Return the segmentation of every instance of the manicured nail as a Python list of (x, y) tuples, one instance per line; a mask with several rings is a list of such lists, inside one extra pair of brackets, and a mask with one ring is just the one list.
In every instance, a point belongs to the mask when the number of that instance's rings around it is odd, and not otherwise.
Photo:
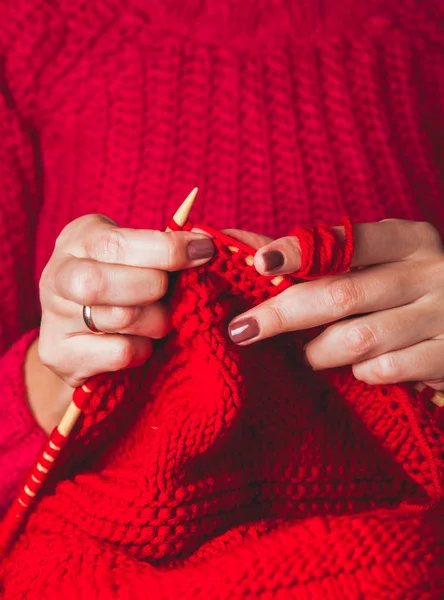
[(215, 251), (215, 247), (211, 239), (205, 238), (207, 239), (200, 239), (189, 242), (187, 249), (189, 260), (199, 260), (212, 257)]
[(262, 256), (264, 262), (265, 270), (268, 271), (272, 271), (277, 269), (283, 266), (284, 262), (284, 255), (279, 251), (272, 250), (274, 251), (269, 251), (265, 252)]
[(253, 338), (258, 336), (260, 332), (259, 322), (253, 317), (248, 317), (234, 322), (229, 325), (229, 334), (231, 338), (235, 343), (239, 343), (250, 340)]

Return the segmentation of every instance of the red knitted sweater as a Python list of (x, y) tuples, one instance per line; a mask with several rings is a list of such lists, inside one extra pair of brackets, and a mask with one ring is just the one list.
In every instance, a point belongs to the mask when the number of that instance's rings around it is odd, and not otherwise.
[[(295, 225), (324, 220), (335, 224), (344, 213), (361, 222), (393, 217), (430, 220), (442, 231), (444, 105), (443, 12), (439, 1), (302, 2), (129, 1), (53, 3), (23, 0), (9, 6), (0, 33), (0, 162), (1, 302), (0, 499), (6, 506), (45, 439), (27, 409), (22, 372), (23, 357), (40, 323), (36, 284), (62, 226), (81, 214), (101, 211), (123, 226), (163, 228), (182, 197), (196, 184), (203, 190), (193, 219), (217, 227), (237, 227), (279, 236)], [(443, 448), (434, 408), (404, 387), (370, 392), (342, 372), (312, 378), (298, 363), (300, 335), (290, 342), (282, 337), (242, 351), (230, 347), (224, 336), (226, 319), (253, 301), (240, 272), (226, 285), (224, 246), (210, 267), (183, 275), (173, 298), (180, 332), (159, 350), (146, 370), (122, 375), (120, 393), (140, 387), (100, 424), (78, 430), (75, 457), (65, 461), (11, 555), (4, 572), (5, 596), (14, 598), (33, 589), (37, 597), (218, 597), (275, 596), (359, 598), (440, 598), (444, 542), (440, 514)], [(133, 421), (114, 431), (133, 398)], [(198, 297), (210, 298), (211, 317), (195, 304)], [(210, 352), (206, 333), (208, 326), (220, 344)]]

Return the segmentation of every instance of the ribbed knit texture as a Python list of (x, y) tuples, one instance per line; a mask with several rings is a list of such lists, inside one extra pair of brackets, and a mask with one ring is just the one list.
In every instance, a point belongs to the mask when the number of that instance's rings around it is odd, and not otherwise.
[(95, 392), (85, 414), (18, 540), (3, 563), (4, 598), (242, 598), (246, 597), (385, 598), (441, 598), (444, 573), (444, 432), (435, 425), (438, 409), (408, 386), (369, 386), (355, 380), (348, 368), (319, 376), (302, 363), (302, 347), (314, 333), (291, 334), (240, 349), (226, 335), (228, 321), (240, 310), (271, 297), (292, 285), (288, 277), (277, 287), (245, 263), (246, 252), (231, 252), (223, 242), (217, 242), (217, 255), (208, 266), (183, 272), (171, 291), (174, 331), (144, 367), (115, 374)]
[(0, 383), (3, 399), (0, 403), (0, 471), (2, 475), (0, 479), (0, 517), (7, 506), (17, 494), (17, 484), (25, 479), (29, 467), (29, 463), (41, 448), (46, 438), (45, 434), (38, 426), (30, 412), (27, 403), (22, 367), (24, 357), (30, 342), (37, 336), (38, 331), (34, 330), (23, 336), (3, 357), (0, 372)]
[[(37, 283), (61, 229), (74, 218), (92, 212), (105, 213), (123, 226), (162, 228), (194, 184), (202, 188), (192, 219), (217, 228), (237, 227), (280, 237), (296, 225), (326, 222), (335, 225), (344, 214), (359, 222), (395, 217), (430, 221), (444, 234), (443, 144), (444, 124), (443, 9), (439, 0), (345, 1), (144, 1), (50, 2), (21, 0), (1, 3), (0, 62), (0, 345), (5, 355), (0, 364), (2, 387), (0, 414), (15, 415), (0, 423), (2, 489), (12, 490), (35, 457), (42, 433), (27, 412), (21, 368), (31, 329), (39, 325)], [(394, 510), (400, 501), (438, 499), (442, 473), (438, 468), (440, 433), (423, 423), (433, 416), (420, 399), (404, 419), (414, 418), (416, 425), (406, 426), (397, 412), (394, 447), (386, 448), (387, 424), (379, 425), (392, 403), (372, 404), (363, 389), (351, 401), (343, 390), (340, 403), (318, 394), (324, 383), (332, 395), (340, 382), (310, 379), (309, 389), (288, 374), (297, 362), (280, 337), (236, 357), (245, 370), (226, 387), (219, 380), (220, 359), (208, 366), (199, 353), (185, 358), (194, 367), (177, 391), (163, 385), (177, 369), (181, 351), (160, 353), (153, 358), (160, 380), (145, 379), (139, 415), (168, 414), (147, 436), (144, 418), (106, 450), (104, 463), (77, 463), (59, 475), (63, 479), (82, 469), (74, 484), (67, 480), (38, 506), (44, 514), (55, 516), (62, 497), (81, 503), (72, 506), (73, 526), (58, 517), (53, 522), (67, 527), (60, 547), (58, 534), (48, 534), (48, 555), (39, 566), (32, 555), (41, 551), (37, 513), (30, 522), (13, 565), (25, 565), (8, 586), (9, 598), (32, 581), (42, 597), (74, 595), (74, 568), (82, 569), (86, 593), (106, 597), (181, 596), (224, 597), (272, 595), (324, 598), (319, 581), (329, 581), (331, 597), (362, 598), (362, 580), (369, 582), (367, 598), (440, 598), (433, 586), (441, 576), (442, 552), (441, 521), (430, 513), (420, 517)], [(107, 473), (106, 466), (130, 440), (139, 440), (137, 466)], [(120, 525), (82, 518), (90, 510), (109, 509)], [(100, 493), (112, 500), (94, 503), (89, 468), (96, 470)], [(139, 538), (128, 528), (129, 541), (119, 537), (124, 519), (144, 534)], [(34, 442), (19, 452), (6, 441), (27, 437)], [(219, 383), (202, 398), (202, 375)], [(170, 445), (169, 439), (193, 438), (192, 446)], [(88, 503), (76, 495), (81, 485), (88, 486)], [(238, 301), (231, 299), (230, 310), (234, 315), (247, 300)], [(217, 319), (214, 326), (226, 342), (226, 332)], [(186, 302), (180, 284), (176, 302)], [(379, 550), (370, 561), (368, 545)], [(144, 405), (158, 389), (163, 395)], [(281, 359), (264, 360), (272, 350)], [(207, 323), (205, 315), (187, 323)], [(156, 451), (168, 460), (155, 463)], [(428, 446), (434, 458), (422, 458)], [(179, 504), (170, 512), (173, 496)]]

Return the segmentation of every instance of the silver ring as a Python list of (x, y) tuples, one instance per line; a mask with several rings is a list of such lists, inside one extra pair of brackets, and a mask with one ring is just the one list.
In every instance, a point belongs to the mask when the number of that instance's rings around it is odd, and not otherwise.
[(83, 319), (85, 324), (91, 332), (95, 333), (96, 334), (103, 334), (106, 333), (98, 329), (97, 328), (94, 323), (92, 316), (92, 307), (90, 306), (83, 306)]

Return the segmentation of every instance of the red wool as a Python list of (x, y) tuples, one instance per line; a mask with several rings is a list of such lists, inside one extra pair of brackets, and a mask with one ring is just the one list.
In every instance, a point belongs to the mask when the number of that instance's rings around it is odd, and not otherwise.
[[(316, 223), (337, 225), (344, 214), (358, 224), (392, 217), (430, 221), (444, 234), (443, 176), (444, 82), (443, 6), (441, 0), (329, 0), (308, 2), (300, 0), (125, 0), (0, 2), (6, 9), (0, 29), (0, 450), (0, 516), (17, 496), (46, 439), (29, 411), (23, 376), (23, 359), (41, 324), (37, 284), (62, 229), (75, 218), (92, 213), (106, 214), (123, 227), (163, 229), (181, 201), (196, 184), (200, 189), (192, 218), (213, 228), (233, 227), (279, 237), (299, 227), (305, 258), (298, 277), (343, 270), (350, 261), (352, 246), (338, 251), (332, 231), (321, 229), (332, 245), (315, 252)], [(22, 531), (1, 565), (4, 598), (250, 598), (441, 600), (443, 576), (443, 413), (429, 401), (429, 391), (418, 395), (410, 385), (372, 388), (354, 380), (348, 368), (316, 374), (302, 364), (302, 346), (318, 332), (300, 332), (239, 349), (227, 339), (229, 319), (290, 285), (289, 278), (276, 287), (245, 264), (246, 246), (231, 254), (227, 235), (219, 234), (217, 254), (209, 266), (172, 276), (170, 299), (174, 307), (175, 333), (159, 345), (146, 367), (115, 374), (94, 393), (74, 434), (63, 451)]]
[[(63, 449), (39, 499), (3, 563), (4, 598), (144, 598), (188, 598), (302, 597), (327, 598), (440, 598), (444, 576), (443, 517), (444, 432), (434, 423), (438, 409), (409, 386), (370, 386), (355, 380), (348, 368), (317, 375), (302, 363), (302, 347), (315, 333), (293, 333), (241, 349), (228, 340), (227, 324), (234, 315), (294, 285), (294, 279), (287, 277), (277, 286), (245, 263), (247, 252), (230, 250), (210, 228), (218, 253), (207, 266), (182, 272), (170, 292), (175, 332), (157, 347), (153, 357), (143, 367), (114, 374), (96, 388), (73, 437)], [(327, 227), (312, 228), (315, 256), (340, 254), (352, 245), (349, 235), (341, 249)], [(323, 272), (327, 265), (310, 266), (310, 273)]]
[(345, 245), (339, 244), (338, 234), (339, 233), (327, 226), (322, 226), (300, 227), (293, 230), (289, 234), (297, 237), (301, 254), (301, 265), (298, 271), (293, 275), (302, 279), (308, 280), (322, 276), (342, 273), (348, 270), (350, 266), (354, 247), (352, 232), (352, 226), (350, 218), (344, 217), (341, 221), (344, 227), (346, 239)]

